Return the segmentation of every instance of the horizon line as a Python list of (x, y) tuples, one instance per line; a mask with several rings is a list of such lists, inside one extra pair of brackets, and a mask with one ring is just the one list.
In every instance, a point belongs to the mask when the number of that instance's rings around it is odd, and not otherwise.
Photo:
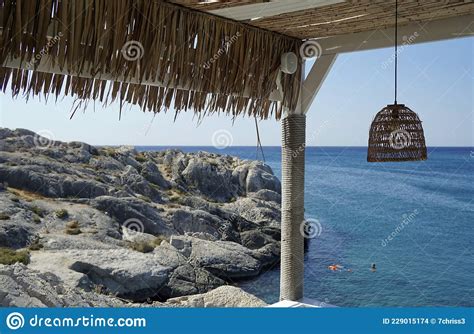
[[(122, 146), (145, 147), (193, 147), (197, 148), (202, 147), (220, 149), (222, 150), (232, 148), (255, 148), (258, 146), (252, 145), (236, 145), (230, 146), (223, 148), (219, 148), (212, 145), (146, 145), (140, 144), (136, 145), (130, 144), (92, 144), (93, 146), (106, 147), (116, 146), (117, 147)], [(326, 145), (316, 146), (312, 145), (310, 146), (304, 146), (307, 148), (346, 148), (344, 147), (353, 148), (366, 148), (369, 146), (344, 145)], [(453, 146), (435, 145), (427, 146), (428, 150), (430, 148), (474, 148), (474, 146)], [(274, 148), (280, 148), (280, 145), (264, 145), (261, 147)]]

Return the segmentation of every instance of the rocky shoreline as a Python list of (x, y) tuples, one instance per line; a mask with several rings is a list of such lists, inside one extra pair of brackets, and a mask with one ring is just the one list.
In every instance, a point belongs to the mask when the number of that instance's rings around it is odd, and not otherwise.
[(278, 264), (280, 249), (280, 182), (269, 166), (260, 162), (204, 152), (184, 153), (178, 150), (168, 150), (157, 152), (137, 152), (133, 147), (96, 147), (80, 142), (67, 143), (50, 140), (28, 130), (0, 129), (0, 264), (0, 306), (112, 306), (135, 305), (178, 306), (263, 306), (262, 301), (232, 286), (239, 280), (255, 277), (265, 269)]

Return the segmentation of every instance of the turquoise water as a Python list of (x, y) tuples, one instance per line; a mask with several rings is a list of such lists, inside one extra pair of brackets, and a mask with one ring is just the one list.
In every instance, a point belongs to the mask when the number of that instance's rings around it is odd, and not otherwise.
[[(308, 148), (306, 152), (306, 190), (305, 197), (306, 217), (319, 220), (322, 234), (311, 240), (305, 259), (305, 296), (339, 306), (474, 306), (474, 258), (473, 254), (474, 234), (474, 150), (470, 148), (429, 148), (429, 160), (422, 162), (371, 164), (366, 162), (366, 148), (325, 147), (321, 148)], [(269, 302), (278, 301), (279, 277), (278, 268), (273, 268), (256, 279), (240, 283), (241, 287)], [(184, 151), (206, 150), (251, 159), (256, 159), (256, 149), (249, 147), (234, 147), (221, 150), (210, 147), (182, 147)], [(280, 148), (267, 146), (264, 150), (266, 161), (273, 169), (276, 175), (280, 175)], [(327, 267), (333, 264), (339, 264), (345, 268), (339, 271), (331, 271)], [(369, 268), (373, 262), (378, 269), (373, 273)]]

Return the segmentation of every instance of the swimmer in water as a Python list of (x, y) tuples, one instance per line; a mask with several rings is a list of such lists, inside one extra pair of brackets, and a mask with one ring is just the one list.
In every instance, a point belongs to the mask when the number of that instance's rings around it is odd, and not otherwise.
[(376, 271), (376, 267), (375, 263), (372, 263), (371, 266), (371, 271), (374, 272)]

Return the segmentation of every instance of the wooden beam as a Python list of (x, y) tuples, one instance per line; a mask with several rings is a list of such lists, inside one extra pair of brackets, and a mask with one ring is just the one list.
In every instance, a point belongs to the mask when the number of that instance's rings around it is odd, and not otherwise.
[(302, 85), (301, 96), (301, 110), (303, 114), (307, 113), (319, 90), (332, 67), (337, 57), (337, 54), (328, 54), (317, 58), (310, 71), (308, 75), (304, 81)]
[[(455, 17), (432, 21), (423, 24), (414, 22), (406, 25), (398, 27), (399, 45), (408, 44), (415, 44), (455, 38), (472, 36), (474, 29), (474, 14)], [(389, 29), (377, 30), (341, 35), (337, 35), (325, 38), (314, 39), (320, 44), (323, 55), (369, 50), (393, 46), (394, 42), (394, 28)]]

